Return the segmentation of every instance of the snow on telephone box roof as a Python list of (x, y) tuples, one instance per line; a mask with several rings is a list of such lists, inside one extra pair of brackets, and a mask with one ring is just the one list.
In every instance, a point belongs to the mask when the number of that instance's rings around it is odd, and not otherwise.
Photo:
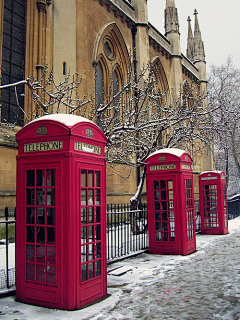
[(97, 125), (93, 122), (83, 117), (75, 115), (69, 114), (65, 114), (59, 113), (57, 114), (53, 114), (45, 115), (41, 117), (37, 118), (26, 124), (26, 126), (34, 122), (38, 121), (47, 120), (51, 120), (60, 122), (65, 125), (71, 127), (78, 123), (84, 122), (88, 122), (94, 124), (95, 126)]
[(193, 162), (191, 157), (186, 151), (176, 148), (163, 148), (165, 149), (158, 150), (152, 153), (145, 161), (146, 166), (147, 170), (147, 174), (154, 171), (171, 170), (171, 172), (174, 170), (181, 170), (179, 171), (185, 170), (183, 171), (188, 170), (192, 171), (192, 162)]
[(168, 154), (176, 157), (181, 158), (184, 154), (189, 157), (188, 161), (192, 161), (192, 160), (189, 154), (185, 151), (181, 149), (175, 148), (163, 148), (165, 149), (161, 149), (154, 152), (148, 156), (148, 157), (145, 161), (146, 163), (148, 159), (154, 156), (164, 154)]

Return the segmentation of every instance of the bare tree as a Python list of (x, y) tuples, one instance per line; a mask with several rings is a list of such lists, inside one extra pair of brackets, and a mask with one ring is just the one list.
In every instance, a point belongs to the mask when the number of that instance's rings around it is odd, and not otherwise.
[[(78, 88), (81, 83), (81, 79), (78, 74), (68, 75), (62, 83), (58, 84), (54, 82), (53, 74), (45, 69), (41, 79), (37, 80), (32, 77), (17, 83), (0, 86), (0, 90), (12, 86), (24, 83), (30, 90), (35, 107), (30, 118), (42, 115), (60, 111), (60, 106), (65, 105), (65, 113), (83, 114), (98, 124), (107, 137), (106, 158), (109, 164), (123, 164), (128, 166), (141, 168), (142, 172), (136, 194), (131, 200), (133, 204), (137, 203), (141, 195), (145, 174), (145, 167), (144, 162), (151, 153), (162, 148), (181, 147), (190, 152), (192, 156), (203, 152), (205, 145), (209, 143), (209, 133), (210, 129), (207, 118), (208, 112), (204, 103), (206, 96), (199, 95), (199, 83), (185, 83), (183, 87), (179, 88), (178, 99), (175, 93), (160, 91), (156, 74), (156, 68), (150, 62), (137, 78), (130, 66), (127, 79), (115, 93), (113, 86), (113, 81), (109, 80), (109, 96), (102, 104), (96, 107), (96, 94), (86, 95), (81, 99), (78, 95)], [(27, 120), (29, 115), (25, 114)]]
[(107, 150), (106, 154), (107, 162), (114, 164), (119, 163), (142, 168), (142, 173), (136, 193), (131, 200), (132, 203), (137, 203), (141, 194), (145, 176), (145, 167), (144, 162), (149, 155), (158, 149), (174, 147), (181, 147), (188, 151), (193, 157), (198, 153), (203, 153), (204, 146), (211, 145), (211, 141), (210, 135), (211, 129), (208, 122), (208, 110), (205, 105), (206, 96), (201, 96), (199, 92), (199, 83), (189, 83), (185, 82), (184, 87), (179, 88), (178, 99), (173, 98), (176, 96), (174, 92), (160, 92), (156, 73), (156, 67), (150, 63), (141, 73), (137, 79), (130, 68), (128, 80), (116, 94), (112, 95), (112, 99), (96, 108), (92, 118), (96, 123), (98, 120), (101, 127), (107, 138)]
[(230, 165), (235, 167), (238, 180), (240, 175), (240, 149), (239, 142), (240, 134), (239, 130), (240, 126), (240, 71), (234, 67), (231, 57), (229, 57), (226, 63), (219, 67), (212, 65), (211, 70), (209, 84), (209, 99), (212, 123), (211, 123), (215, 136), (215, 146), (217, 153), (218, 163), (222, 160), (225, 164), (225, 169), (228, 181), (230, 177)]

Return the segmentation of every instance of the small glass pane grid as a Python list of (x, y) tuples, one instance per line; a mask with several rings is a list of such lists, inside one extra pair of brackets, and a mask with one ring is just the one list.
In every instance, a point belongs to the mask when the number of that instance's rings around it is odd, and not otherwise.
[(81, 213), (81, 281), (83, 282), (101, 275), (101, 221), (100, 192), (101, 194), (100, 185), (100, 171), (81, 169), (81, 205), (80, 207)]
[(186, 202), (186, 208), (187, 226), (187, 239), (189, 240), (193, 239), (195, 235), (194, 224), (194, 207), (193, 209), (194, 202), (193, 198), (192, 181), (191, 179), (185, 179), (185, 184)]
[(27, 170), (26, 173), (26, 280), (48, 284), (56, 284), (56, 234), (55, 221), (56, 211), (55, 196), (56, 192), (55, 175), (55, 169), (41, 169), (39, 170)]
[(173, 180), (157, 180), (153, 182), (154, 186), (154, 200), (155, 222), (155, 241), (175, 241), (175, 219), (174, 208), (173, 185)]
[(223, 202), (224, 214), (224, 227), (227, 227), (228, 225), (228, 213), (227, 198), (227, 188), (226, 184), (223, 184), (223, 198), (224, 204)]
[(211, 184), (213, 185), (203, 185), (203, 200), (204, 224), (204, 228), (214, 228), (219, 227), (218, 208), (217, 189), (217, 185), (215, 184)]

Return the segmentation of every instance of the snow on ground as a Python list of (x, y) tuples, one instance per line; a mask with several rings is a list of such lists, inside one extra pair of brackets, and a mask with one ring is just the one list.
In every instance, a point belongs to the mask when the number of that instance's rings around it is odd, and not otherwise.
[(54, 310), (23, 304), (15, 301), (15, 297), (0, 298), (0, 319), (23, 320), (29, 319), (40, 320), (46, 319), (51, 320), (67, 319), (76, 320), (90, 319), (94, 320), (133, 319), (156, 320), (160, 319), (183, 320), (235, 320), (240, 319), (240, 217), (229, 221), (229, 235), (197, 235), (197, 252), (188, 256), (160, 255), (142, 254), (136, 257), (108, 265), (108, 297), (102, 301), (93, 305), (77, 311), (68, 311)]

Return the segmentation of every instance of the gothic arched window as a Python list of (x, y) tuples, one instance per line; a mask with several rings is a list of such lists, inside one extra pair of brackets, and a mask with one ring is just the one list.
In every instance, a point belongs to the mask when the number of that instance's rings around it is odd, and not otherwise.
[[(104, 104), (104, 75), (102, 66), (100, 61), (99, 61), (96, 66), (96, 110)], [(98, 118), (98, 124), (101, 128), (101, 118)]]
[[(113, 105), (113, 113), (114, 123), (116, 126), (119, 122), (119, 105), (118, 98), (117, 96), (114, 100)], [(116, 71), (117, 70), (114, 70), (113, 75), (113, 98), (119, 91), (119, 82), (118, 75)]]
[(106, 127), (119, 126), (120, 116), (123, 114), (122, 109), (124, 104), (122, 99), (126, 100), (123, 94), (117, 94), (121, 89), (123, 84), (127, 79), (128, 71), (130, 64), (128, 50), (122, 35), (116, 23), (109, 23), (102, 27), (96, 40), (94, 51), (94, 60), (96, 79), (96, 86), (95, 90), (96, 94), (96, 109), (103, 105), (107, 107), (102, 113), (101, 119), (98, 118), (98, 124), (102, 122)]

